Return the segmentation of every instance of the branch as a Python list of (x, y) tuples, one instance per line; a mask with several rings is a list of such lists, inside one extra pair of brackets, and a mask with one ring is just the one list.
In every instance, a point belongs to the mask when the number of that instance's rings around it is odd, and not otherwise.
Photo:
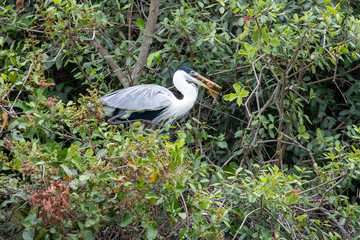
[(66, 44), (66, 43), (65, 41), (56, 55), (54, 59), (47, 61), (43, 62), (45, 63), (49, 63), (56, 62), (62, 52), (62, 51), (64, 48)]
[(236, 233), (233, 238), (233, 240), (237, 238), (236, 237), (239, 232), (243, 226), (248, 216), (255, 212), (256, 211), (260, 210), (260, 208), (256, 208), (258, 209), (255, 209), (247, 214), (246, 216), (245, 214), (244, 221), (243, 219), (242, 223)]
[[(256, 70), (255, 63), (263, 58), (266, 54), (263, 54), (254, 61), (253, 60), (252, 65), (251, 63), (253, 69), (255, 78), (256, 78), (257, 84), (256, 86), (247, 99), (244, 105), (246, 109), (247, 114), (249, 119), (251, 119), (250, 101), (255, 93), (256, 97), (258, 110), (259, 112), (260, 109), (258, 97), (258, 89), (261, 83), (261, 78), (260, 80), (256, 72)], [(251, 122), (250, 120), (249, 122)], [(261, 74), (260, 75), (261, 77)]]
[(137, 63), (132, 72), (131, 78), (135, 80), (133, 81), (136, 82), (140, 80), (140, 78), (141, 72), (146, 63), (147, 58), (150, 50), (151, 45), (150, 40), (155, 31), (155, 26), (157, 22), (158, 13), (159, 11), (159, 7), (161, 0), (151, 0), (150, 4), (149, 13), (143, 36)]
[[(10, 114), (11, 117), (11, 114), (13, 111), (14, 106), (23, 90), (25, 86), (25, 84), (29, 77), (34, 66), (31, 64), (27, 74), (22, 80), (23, 83), (22, 88), (19, 92), (9, 110), (10, 111), (6, 111), (1, 105), (1, 109), (7, 113), (5, 119), (3, 119), (3, 122), (7, 122)], [(7, 95), (12, 91), (15, 85), (15, 83), (10, 89), (8, 93), (7, 94), (3, 96), (2, 100), (4, 100)], [(0, 133), (3, 132), (4, 128), (6, 124), (4, 124), (1, 126)], [(16, 112), (15, 115), (16, 117)]]
[(125, 88), (128, 87), (130, 87), (130, 83), (128, 79), (121, 71), (121, 69), (119, 65), (110, 57), (108, 52), (101, 44), (97, 37), (94, 37), (94, 45), (97, 50), (104, 58), (107, 63), (114, 72), (121, 83)]
[(331, 213), (329, 213), (327, 209), (321, 207), (321, 208), (318, 209), (325, 214), (328, 218), (331, 221), (341, 230), (343, 237), (346, 237), (343, 239), (349, 239), (351, 235), (346, 231), (344, 227), (340, 225), (340, 223), (334, 218), (336, 217), (333, 217)]
[[(307, 148), (303, 146), (296, 140), (292, 138), (286, 134), (280, 131), (279, 130), (279, 134), (282, 135), (290, 140), (294, 143), (297, 144), (295, 145), (306, 151), (309, 155), (311, 159), (313, 166), (315, 163), (315, 159), (311, 151)], [(281, 140), (280, 141), (281, 143)]]
[(32, 29), (25, 28), (18, 26), (2, 21), (0, 21), (0, 24), (6, 25), (12, 27), (27, 31), (31, 32), (42, 33), (46, 33), (43, 31)]
[[(349, 173), (351, 169), (349, 167), (346, 172), (342, 175), (338, 176), (323, 183), (313, 187), (305, 190), (301, 192), (299, 192), (299, 195), (301, 195), (305, 193), (313, 190), (323, 186), (333, 181), (335, 181), (339, 179), (345, 178)], [(336, 183), (335, 186), (339, 184), (337, 183)], [(330, 188), (331, 190), (334, 186)]]

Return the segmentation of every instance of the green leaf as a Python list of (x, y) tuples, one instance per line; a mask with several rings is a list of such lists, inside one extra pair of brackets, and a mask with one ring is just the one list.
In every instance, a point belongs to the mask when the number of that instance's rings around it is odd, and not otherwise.
[(269, 134), (271, 138), (275, 138), (275, 135), (273, 130), (271, 129), (269, 129)]
[(105, 174), (104, 174), (98, 177), (99, 180), (104, 180), (102, 181), (111, 180), (117, 180), (118, 178), (118, 176), (114, 173), (107, 173)]
[(273, 115), (269, 114), (268, 117), (271, 122), (275, 122), (273, 121), (275, 120)]
[(300, 199), (299, 195), (291, 195), (287, 200), (287, 204), (291, 205), (299, 201), (299, 197)]
[(71, 161), (80, 171), (84, 171), (85, 170), (85, 166), (83, 164), (81, 160), (81, 157), (77, 154), (73, 156), (71, 160)]
[(244, 98), (242, 97), (247, 97), (249, 95), (249, 91), (245, 90), (241, 90), (238, 94), (239, 97)]
[(130, 7), (133, 3), (129, 3), (127, 4), (123, 7), (121, 9), (122, 11), (125, 10)]
[(332, 161), (335, 160), (335, 154), (333, 153), (328, 153), (329, 156)]
[(238, 106), (241, 106), (242, 104), (242, 98), (238, 97), (236, 101)]
[(93, 240), (94, 238), (93, 233), (92, 235), (92, 231), (88, 230), (85, 230), (84, 233), (83, 231), (81, 235), (85, 238), (82, 238), (88, 240)]
[(185, 218), (186, 220), (186, 215), (187, 217), (186, 213), (178, 213), (178, 214), (180, 217), (181, 218), (184, 220)]
[(227, 101), (232, 101), (237, 98), (237, 95), (235, 93), (232, 93), (224, 95), (224, 100)]
[(152, 239), (156, 239), (158, 231), (157, 229), (152, 227), (153, 228), (148, 228), (146, 231), (146, 235), (147, 239), (152, 240)]
[(94, 175), (91, 173), (85, 173), (87, 174), (80, 175), (79, 178), (80, 181), (86, 181), (92, 177)]
[(136, 21), (136, 25), (142, 30), (144, 30), (144, 25), (145, 27), (144, 21), (140, 18), (139, 17)]
[(2, 73), (0, 75), (3, 80), (4, 78), (5, 82), (7, 79), (7, 75), (6, 75)]
[(242, 86), (242, 85), (240, 82), (238, 83), (233, 84), (233, 87), (236, 93), (237, 93), (241, 90)]
[(150, 67), (151, 67), (153, 60), (157, 60), (157, 61), (161, 60), (161, 56), (162, 50), (161, 50), (154, 52), (150, 54), (149, 55), (147, 59), (147, 66)]
[(299, 126), (298, 131), (300, 134), (304, 133), (306, 131), (306, 127), (304, 125), (300, 125), (302, 126)]
[(135, 215), (131, 214), (127, 214), (123, 219), (121, 223), (120, 222), (120, 227), (125, 227), (132, 223), (132, 219), (133, 219)]
[(25, 240), (32, 240), (34, 239), (35, 229), (33, 228), (29, 228), (31, 229), (25, 229), (23, 233), (22, 234), (22, 238)]
[(209, 207), (210, 200), (206, 198), (202, 200), (200, 204), (200, 205), (202, 209), (208, 209)]
[(281, 45), (281, 44), (277, 38), (273, 38), (272, 40), (271, 38), (270, 44), (271, 46), (276, 47), (280, 45)]
[(62, 169), (63, 169), (67, 176), (71, 177), (70, 178), (74, 175), (72, 171), (73, 170), (68, 169), (70, 168), (66, 166), (67, 165), (62, 164), (60, 165)]
[(217, 144), (219, 147), (224, 149), (228, 147), (227, 142), (223, 141), (219, 142)]
[(297, 24), (299, 21), (298, 15), (295, 13), (293, 16), (294, 19)]
[(254, 120), (251, 124), (252, 126), (256, 126), (259, 122), (259, 120)]
[(248, 56), (251, 57), (255, 55), (256, 50), (257, 49), (248, 43), (246, 41), (244, 44), (244, 47), (246, 51)]
[(85, 156), (89, 158), (90, 157), (94, 155), (94, 152), (92, 148), (90, 148), (85, 152)]
[(175, 192), (177, 192), (181, 193), (185, 191), (186, 189), (187, 188), (183, 185), (177, 185), (175, 189)]
[(310, 137), (309, 133), (305, 132), (302, 134), (302, 137), (305, 139), (310, 139)]
[(154, 193), (150, 193), (152, 192), (148, 193), (145, 195), (146, 200), (147, 199), (152, 199), (153, 198), (158, 199), (158, 196)]

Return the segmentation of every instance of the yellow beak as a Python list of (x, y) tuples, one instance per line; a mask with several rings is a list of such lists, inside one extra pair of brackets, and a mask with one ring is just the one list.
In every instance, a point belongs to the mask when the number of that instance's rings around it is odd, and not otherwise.
[(210, 93), (214, 99), (213, 103), (218, 103), (217, 98), (221, 91), (221, 87), (217, 84), (213, 82), (208, 79), (197, 73), (196, 73), (192, 75), (197, 81), (196, 80), (197, 84), (198, 84), (204, 87), (209, 90)]

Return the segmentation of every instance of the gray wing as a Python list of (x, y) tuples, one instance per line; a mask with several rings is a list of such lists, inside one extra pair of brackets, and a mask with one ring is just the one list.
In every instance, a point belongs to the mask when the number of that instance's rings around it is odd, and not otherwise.
[(115, 108), (134, 111), (154, 110), (158, 110), (166, 107), (170, 105), (172, 101), (175, 97), (172, 92), (167, 89), (163, 87), (158, 85), (149, 84), (147, 85), (140, 85), (118, 90), (105, 96), (101, 97), (104, 106), (109, 106)]

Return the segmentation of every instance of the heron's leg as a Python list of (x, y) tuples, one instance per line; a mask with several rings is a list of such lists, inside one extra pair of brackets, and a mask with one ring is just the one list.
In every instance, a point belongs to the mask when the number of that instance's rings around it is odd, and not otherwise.
[(138, 122), (138, 121), (141, 122), (147, 123), (159, 126), (163, 126), (160, 124), (155, 123), (150, 120), (144, 119), (127, 120), (118, 121), (114, 121), (116, 118), (120, 116), (121, 115), (117, 115), (115, 116), (114, 116), (108, 119), (107, 122), (112, 125), (118, 125), (122, 124)]
[(115, 120), (119, 117), (120, 117), (124, 114), (122, 113), (120, 114), (115, 115), (107, 120), (108, 123), (112, 125), (117, 125), (121, 124), (128, 123), (128, 121), (120, 121), (116, 122)]

